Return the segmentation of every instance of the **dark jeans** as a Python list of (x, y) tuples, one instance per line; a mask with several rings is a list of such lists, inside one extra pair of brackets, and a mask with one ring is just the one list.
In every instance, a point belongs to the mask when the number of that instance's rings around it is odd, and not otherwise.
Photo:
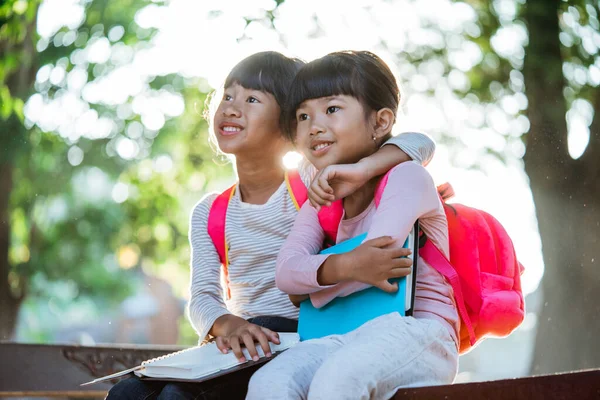
[[(122, 380), (112, 387), (105, 399), (148, 400), (152, 399), (169, 400), (179, 399), (184, 400), (229, 400), (244, 399), (247, 391), (247, 385), (253, 373), (260, 366), (254, 366), (201, 383), (191, 383), (143, 380), (135, 376)], [(280, 332), (297, 332), (298, 321), (274, 316), (260, 316), (248, 319), (249, 322)]]

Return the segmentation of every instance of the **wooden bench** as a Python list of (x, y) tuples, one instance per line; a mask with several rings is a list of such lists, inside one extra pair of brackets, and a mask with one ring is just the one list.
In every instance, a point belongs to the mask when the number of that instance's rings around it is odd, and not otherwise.
[[(0, 343), (0, 397), (35, 397), (74, 398), (78, 397), (93, 398), (103, 398), (112, 384), (106, 383), (81, 387), (81, 383), (132, 367), (147, 359), (156, 357), (181, 349), (174, 346), (101, 346), (43, 345)], [(544, 376), (411, 389), (401, 389), (393, 399), (414, 400), (433, 399), (448, 400), (477, 399), (496, 400), (538, 400), (587, 399), (600, 398), (600, 369)], [(248, 368), (247, 374), (252, 374), (252, 369)]]
[(103, 398), (111, 387), (111, 383), (103, 383), (81, 387), (79, 385), (90, 380), (139, 365), (142, 361), (182, 349), (175, 346), (143, 346), (127, 345), (127, 347), (106, 345), (93, 347), (68, 345), (45, 345), (10, 343), (0, 343), (0, 397), (12, 396), (17, 398), (28, 397), (56, 397), (63, 398), (72, 397)]

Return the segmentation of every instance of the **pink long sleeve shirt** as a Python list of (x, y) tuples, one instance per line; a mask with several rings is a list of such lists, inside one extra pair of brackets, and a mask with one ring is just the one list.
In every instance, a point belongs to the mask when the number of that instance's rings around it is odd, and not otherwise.
[[(420, 226), (430, 240), (447, 256), (449, 251), (447, 223), (442, 205), (431, 177), (425, 168), (413, 162), (406, 162), (395, 167), (390, 174), (378, 208), (373, 201), (360, 215), (347, 219), (343, 218), (338, 229), (337, 239), (338, 243), (368, 231), (365, 241), (387, 235), (396, 238), (398, 243), (403, 243), (417, 218)], [(314, 307), (321, 307), (337, 297), (343, 297), (370, 286), (356, 281), (344, 281), (334, 285), (322, 286), (317, 282), (317, 271), (329, 256), (320, 254), (325, 236), (319, 222), (316, 210), (307, 202), (301, 209), (290, 234), (281, 249), (277, 260), (276, 273), (276, 283), (279, 289), (290, 294), (309, 294)], [(417, 276), (414, 311), (414, 318), (426, 318), (438, 320), (446, 326), (457, 344), (460, 321), (455, 304), (452, 288), (445, 278), (419, 257)]]

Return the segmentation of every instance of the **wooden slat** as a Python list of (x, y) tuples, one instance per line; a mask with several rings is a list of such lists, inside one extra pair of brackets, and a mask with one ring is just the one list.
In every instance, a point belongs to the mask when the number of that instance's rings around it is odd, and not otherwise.
[(395, 396), (394, 400), (421, 400), (428, 399), (453, 400), (474, 399), (497, 400), (555, 400), (588, 399), (600, 399), (600, 370), (589, 370), (552, 375), (504, 380), (450, 385), (424, 388), (406, 389), (399, 390)]

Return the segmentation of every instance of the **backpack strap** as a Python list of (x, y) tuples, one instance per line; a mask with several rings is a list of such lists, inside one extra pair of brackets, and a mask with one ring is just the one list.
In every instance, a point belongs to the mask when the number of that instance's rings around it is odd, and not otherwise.
[(467, 329), (471, 345), (475, 344), (476, 339), (472, 323), (467, 311), (459, 277), (455, 269), (450, 263), (442, 252), (429, 240), (427, 240), (424, 246), (419, 251), (420, 256), (430, 265), (446, 278), (452, 287), (453, 289), (457, 307), (461, 318)]
[(377, 184), (374, 196), (374, 199), (376, 207), (379, 207), (383, 193), (388, 181), (390, 175), (393, 169), (390, 169), (380, 180)]
[[(319, 222), (325, 234), (327, 244), (334, 245), (337, 241), (337, 233), (343, 214), (343, 203), (342, 198), (331, 203), (331, 205), (327, 207), (325, 206), (321, 208), (318, 214)], [(391, 172), (390, 169), (377, 184), (374, 197), (376, 207), (378, 207), (384, 190)]]
[(207, 229), (208, 233), (211, 238), (217, 252), (222, 265), (225, 277), (226, 289), (226, 293), (228, 300), (231, 296), (229, 284), (228, 267), (229, 262), (228, 257), (228, 247), (225, 236), (225, 228), (227, 208), (230, 201), (235, 192), (236, 185), (234, 185), (219, 195), (214, 201), (210, 209), (208, 218)]
[(306, 186), (302, 180), (298, 170), (292, 170), (286, 171), (284, 176), (287, 188), (291, 198), (297, 210), (299, 210), (306, 201), (308, 197), (308, 191)]
[[(444, 255), (431, 241), (427, 239), (423, 231), (419, 227), (419, 241), (424, 240), (424, 244), (420, 244), (419, 255), (430, 265), (436, 269), (439, 273), (445, 277), (452, 287), (457, 306), (460, 316), (468, 331), (471, 345), (475, 344), (476, 339), (472, 323), (467, 311), (459, 277), (457, 272)], [(441, 202), (444, 204), (446, 200), (454, 196), (454, 191), (452, 187), (449, 183), (445, 183), (437, 187)], [(379, 182), (376, 188), (375, 195), (375, 201), (377, 207), (380, 202), (391, 171), (390, 169)]]
[(323, 206), (318, 213), (319, 222), (325, 234), (325, 242), (327, 247), (336, 244), (337, 240), (337, 234), (344, 210), (343, 207), (343, 201), (341, 199), (333, 201), (330, 206)]
[[(226, 290), (226, 294), (227, 298), (231, 298), (231, 293), (229, 285), (229, 281), (228, 268), (229, 264), (228, 253), (229, 247), (226, 240), (225, 234), (226, 216), (229, 203), (235, 192), (236, 186), (235, 184), (228, 189), (221, 193), (214, 201), (210, 209), (208, 218), (207, 229), (208, 233), (219, 256), (220, 261), (222, 265), (225, 278)], [(298, 211), (308, 197), (308, 192), (297, 170), (285, 171), (285, 180), (287, 189), (294, 204)]]

